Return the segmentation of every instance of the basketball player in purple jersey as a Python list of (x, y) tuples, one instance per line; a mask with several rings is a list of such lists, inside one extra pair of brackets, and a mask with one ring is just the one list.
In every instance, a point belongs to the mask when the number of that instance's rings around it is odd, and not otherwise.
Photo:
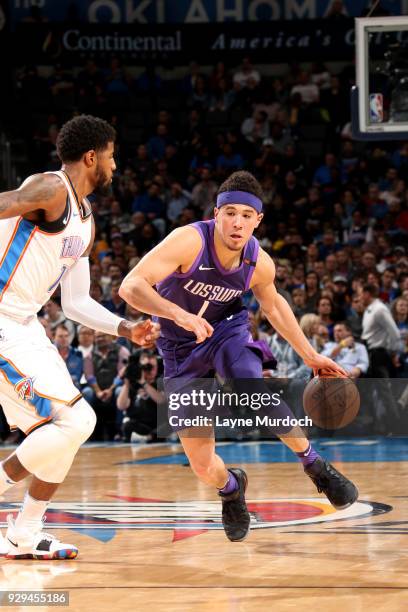
[[(195, 223), (175, 230), (141, 260), (125, 279), (120, 290), (121, 297), (138, 310), (158, 317), (161, 325), (161, 337), (158, 344), (164, 363), (164, 379), (171, 382), (176, 379), (191, 380), (205, 377), (214, 369), (221, 377), (230, 379), (249, 378), (262, 379), (262, 359), (249, 335), (248, 314), (241, 302), (241, 295), (251, 288), (269, 322), (291, 345), (309, 367), (316, 370), (322, 368), (345, 374), (344, 370), (329, 358), (319, 355), (304, 336), (290, 307), (274, 286), (275, 266), (268, 254), (261, 249), (253, 233), (262, 220), (262, 190), (257, 180), (248, 172), (240, 171), (232, 174), (219, 188), (213, 220)], [(232, 541), (242, 541), (249, 531), (250, 519), (244, 496), (247, 485), (247, 475), (239, 468), (226, 469), (223, 460), (215, 453), (215, 435), (197, 436), (189, 429), (178, 433), (191, 467), (201, 481), (217, 488), (223, 504), (223, 523), (227, 537)], [(358, 496), (357, 487), (317, 454), (300, 429), (280, 438), (299, 457), (306, 473), (337, 509), (344, 508), (355, 502)]]

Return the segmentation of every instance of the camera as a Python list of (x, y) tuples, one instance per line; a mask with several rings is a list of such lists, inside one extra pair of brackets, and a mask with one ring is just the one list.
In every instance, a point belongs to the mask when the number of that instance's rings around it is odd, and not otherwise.
[[(124, 373), (123, 378), (128, 379), (130, 383), (134, 383), (139, 380), (141, 376), (142, 368), (139, 363), (139, 355), (130, 355), (127, 364), (127, 366)], [(145, 364), (148, 365), (150, 364)]]

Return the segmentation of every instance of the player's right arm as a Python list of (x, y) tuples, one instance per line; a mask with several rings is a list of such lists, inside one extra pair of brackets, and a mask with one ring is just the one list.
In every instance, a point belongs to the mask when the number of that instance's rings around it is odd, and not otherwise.
[(189, 313), (174, 303), (160, 296), (153, 287), (176, 271), (186, 272), (191, 266), (202, 248), (202, 240), (198, 231), (191, 227), (187, 226), (173, 231), (158, 245), (145, 255), (135, 267), (125, 278), (118, 293), (130, 305), (142, 312), (171, 320), (179, 326), (196, 334), (197, 342), (201, 342), (213, 334), (213, 328), (205, 319), (194, 314)]
[(38, 174), (33, 176), (26, 180), (18, 189), (11, 191), (0, 193), (0, 219), (4, 219), (17, 216), (23, 216), (38, 210), (56, 211), (54, 210), (60, 206), (64, 206), (66, 198), (66, 188), (60, 179), (55, 174)]

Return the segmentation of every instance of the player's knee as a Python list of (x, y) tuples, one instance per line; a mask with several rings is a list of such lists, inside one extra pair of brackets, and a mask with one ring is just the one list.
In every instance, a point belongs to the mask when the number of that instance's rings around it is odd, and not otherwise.
[(82, 398), (72, 406), (67, 406), (63, 413), (56, 423), (80, 446), (83, 443), (91, 436), (96, 424), (96, 415), (93, 409), (84, 398)]
[(95, 429), (96, 423), (97, 418), (95, 412), (88, 402), (82, 398), (77, 404), (81, 404), (80, 409), (81, 418), (79, 424), (77, 421), (76, 426), (78, 431), (84, 443), (91, 435)]
[(190, 458), (190, 465), (192, 469), (198, 478), (206, 480), (211, 473), (213, 466), (213, 456), (204, 457), (196, 457)]

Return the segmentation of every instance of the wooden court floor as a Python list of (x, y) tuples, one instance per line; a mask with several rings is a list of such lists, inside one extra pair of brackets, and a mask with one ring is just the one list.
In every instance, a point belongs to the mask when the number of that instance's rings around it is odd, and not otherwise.
[[(316, 491), (299, 466), (279, 443), (223, 444), (218, 449), (229, 465), (243, 465), (249, 476), (248, 498), (253, 524), (249, 538), (240, 544), (227, 541), (220, 525), (220, 505), (214, 492), (197, 481), (190, 470), (179, 445), (135, 446), (86, 446), (81, 449), (68, 478), (57, 493), (48, 513), (47, 529), (79, 547), (80, 553), (75, 561), (48, 562), (0, 560), (0, 590), (68, 590), (70, 597), (69, 610), (112, 611), (122, 610), (175, 611), (205, 610), (228, 611), (267, 610), (284, 611), (305, 609), (320, 611), (408, 611), (408, 440), (320, 441), (318, 449), (359, 485), (360, 501), (348, 510), (335, 512)], [(6, 514), (16, 511), (25, 488), (21, 484), (0, 501), (0, 523), (3, 530)], [(0, 449), (0, 460), (11, 451)]]

